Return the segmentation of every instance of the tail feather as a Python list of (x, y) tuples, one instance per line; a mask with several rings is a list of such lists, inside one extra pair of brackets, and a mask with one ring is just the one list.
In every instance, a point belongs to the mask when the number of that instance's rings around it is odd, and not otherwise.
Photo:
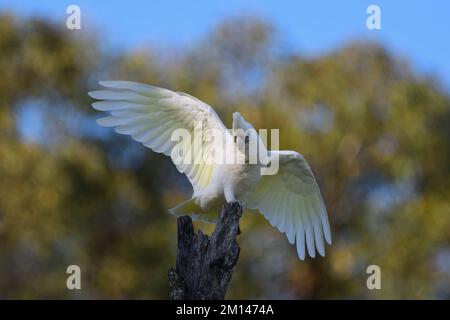
[(216, 223), (218, 218), (218, 210), (211, 210), (207, 212), (204, 212), (199, 205), (195, 203), (196, 198), (193, 198), (185, 201), (173, 208), (169, 209), (169, 213), (177, 217), (181, 216), (190, 215), (193, 220), (197, 220), (208, 223)]
[(201, 209), (195, 202), (195, 198), (192, 198), (192, 199), (185, 201), (173, 208), (169, 209), (170, 213), (176, 216), (180, 216), (192, 214), (196, 212), (201, 211)]

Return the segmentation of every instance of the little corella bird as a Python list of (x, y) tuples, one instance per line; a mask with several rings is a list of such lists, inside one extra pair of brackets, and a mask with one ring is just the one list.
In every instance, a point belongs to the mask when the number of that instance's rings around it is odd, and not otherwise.
[[(156, 152), (170, 156), (178, 170), (186, 175), (193, 187), (192, 198), (169, 210), (174, 215), (190, 215), (195, 219), (213, 222), (223, 202), (240, 201), (245, 208), (259, 210), (280, 232), (285, 233), (289, 242), (296, 245), (299, 258), (305, 260), (305, 246), (310, 256), (315, 258), (316, 248), (320, 255), (325, 256), (324, 238), (331, 245), (331, 234), (326, 209), (314, 176), (307, 162), (299, 152), (290, 151), (267, 150), (252, 126), (237, 111), (233, 115), (233, 129), (228, 131), (212, 107), (190, 95), (139, 83), (124, 81), (101, 81), (100, 85), (106, 89), (89, 92), (90, 96), (101, 101), (91, 104), (97, 110), (109, 112), (109, 116), (99, 119), (97, 124), (107, 127), (114, 127), (117, 133), (130, 135), (135, 140)], [(255, 162), (249, 159), (251, 142), (256, 140), (259, 160)], [(277, 172), (273, 174), (264, 174), (273, 161), (278, 163)], [(200, 143), (193, 143), (186, 135), (196, 136)], [(219, 161), (232, 155), (232, 161)], [(200, 127), (200, 135), (196, 134)], [(176, 139), (182, 135), (184, 139)]]

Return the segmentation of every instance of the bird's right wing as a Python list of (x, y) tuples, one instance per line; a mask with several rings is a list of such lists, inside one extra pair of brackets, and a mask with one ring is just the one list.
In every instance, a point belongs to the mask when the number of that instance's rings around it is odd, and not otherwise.
[(294, 151), (275, 151), (271, 150), (270, 156), (278, 155), (279, 159), (279, 172), (274, 175), (266, 175), (262, 176), (254, 191), (248, 200), (247, 207), (254, 209), (258, 209), (273, 226), (278, 228), (280, 232), (286, 233), (288, 240), (292, 245), (296, 241), (298, 255), (302, 261), (305, 257), (305, 238), (307, 251), (311, 257), (315, 257), (316, 248), (323, 257), (325, 253), (324, 238), (331, 245), (331, 234), (325, 205), (312, 171), (302, 155)]
[[(135, 140), (154, 151), (171, 157), (179, 171), (186, 174), (194, 189), (194, 194), (201, 192), (210, 182), (216, 166), (213, 161), (204, 161), (206, 155), (213, 152), (214, 147), (222, 147), (213, 144), (219, 141), (209, 139), (211, 131), (223, 132), (223, 139), (231, 139), (230, 134), (212, 107), (193, 97), (184, 93), (171, 91), (166, 89), (138, 83), (125, 81), (101, 81), (100, 84), (107, 89), (89, 92), (89, 96), (103, 101), (93, 103), (93, 108), (102, 111), (107, 111), (111, 115), (97, 120), (98, 124), (107, 127), (114, 127), (117, 133), (130, 135)], [(179, 157), (180, 153), (174, 152), (175, 146), (179, 145), (179, 141), (171, 141), (172, 133), (177, 129), (185, 129), (190, 134), (191, 140), (182, 141), (183, 150), (189, 150), (189, 152), (181, 152), (182, 161), (175, 161), (174, 157)], [(201, 143), (194, 144), (194, 133), (200, 123), (202, 130)]]

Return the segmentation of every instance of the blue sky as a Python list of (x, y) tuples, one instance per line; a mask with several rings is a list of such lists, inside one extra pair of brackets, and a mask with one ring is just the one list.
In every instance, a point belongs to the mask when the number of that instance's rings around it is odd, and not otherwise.
[[(353, 39), (378, 40), (401, 56), (408, 57), (418, 70), (436, 75), (442, 80), (447, 90), (450, 90), (450, 1), (427, 0), (409, 1), (352, 0), (340, 1), (246, 0), (210, 1), (205, 0), (185, 1), (108, 1), (104, 0), (92, 1), (79, 0), (65, 1), (0, 0), (0, 10), (8, 9), (22, 16), (38, 15), (50, 18), (65, 27), (66, 11), (68, 5), (75, 4), (80, 6), (82, 13), (82, 32), (100, 32), (107, 42), (125, 49), (130, 49), (148, 44), (170, 46), (174, 45), (179, 46), (188, 45), (204, 36), (215, 25), (224, 18), (245, 13), (261, 16), (272, 22), (279, 30), (282, 40), (292, 48), (306, 54), (318, 54), (340, 46)], [(381, 9), (382, 30), (371, 30), (366, 29), (366, 8), (371, 4), (378, 4)]]

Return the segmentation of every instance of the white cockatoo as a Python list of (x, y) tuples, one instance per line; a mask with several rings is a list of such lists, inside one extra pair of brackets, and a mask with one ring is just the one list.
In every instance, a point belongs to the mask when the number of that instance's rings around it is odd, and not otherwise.
[[(190, 215), (195, 219), (213, 221), (223, 203), (238, 200), (246, 208), (259, 210), (271, 224), (285, 234), (289, 242), (296, 245), (298, 255), (301, 260), (305, 260), (305, 247), (311, 257), (315, 257), (317, 250), (321, 256), (325, 255), (324, 239), (331, 245), (331, 234), (326, 209), (318, 186), (309, 165), (300, 153), (292, 151), (267, 150), (257, 134), (251, 135), (253, 128), (238, 112), (233, 114), (233, 129), (228, 131), (212, 107), (188, 94), (128, 81), (101, 81), (100, 85), (106, 89), (89, 92), (90, 96), (101, 101), (93, 103), (93, 109), (109, 112), (109, 116), (99, 119), (97, 124), (107, 127), (114, 127), (117, 133), (130, 135), (135, 140), (156, 152), (170, 156), (179, 171), (187, 176), (193, 188), (193, 194), (191, 199), (169, 210), (174, 215)], [(188, 139), (181, 141), (172, 138), (177, 129), (195, 135), (199, 123), (202, 130), (200, 147)], [(258, 142), (259, 153), (265, 160), (253, 164), (248, 162), (249, 141), (255, 137)], [(204, 161), (213, 154), (236, 154), (241, 161), (232, 162)], [(261, 172), (270, 162), (277, 160), (278, 168), (277, 174), (265, 175)], [(191, 152), (182, 153), (176, 148), (180, 146)]]

